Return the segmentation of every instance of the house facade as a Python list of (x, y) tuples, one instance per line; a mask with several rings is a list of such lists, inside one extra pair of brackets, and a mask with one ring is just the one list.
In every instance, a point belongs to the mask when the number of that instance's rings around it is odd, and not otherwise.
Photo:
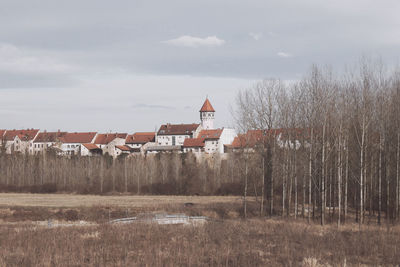
[(154, 132), (137, 132), (131, 135), (128, 135), (125, 141), (125, 145), (135, 149), (141, 148), (145, 145), (149, 143), (153, 143), (153, 145), (155, 145), (156, 133)]
[(98, 134), (94, 142), (98, 147), (102, 149), (103, 153), (103, 154), (107, 154), (113, 157), (117, 157), (117, 153), (116, 146), (125, 145), (125, 141), (128, 135), (127, 133), (109, 133), (105, 134)]
[(40, 132), (33, 141), (30, 150), (30, 154), (36, 154), (43, 153), (47, 150), (51, 148), (53, 146), (58, 142), (59, 142), (59, 138), (68, 133), (64, 132), (59, 132), (61, 131), (53, 132), (49, 132), (43, 131), (45, 132)]
[(96, 139), (97, 133), (95, 132), (76, 132), (72, 133), (68, 133), (61, 137), (59, 139), (60, 142), (56, 145), (61, 149), (63, 155), (79, 155), (80, 153), (82, 143), (83, 144), (87, 144), (94, 143), (95, 137)]
[(225, 153), (224, 148), (226, 144), (231, 144), (235, 137), (236, 133), (234, 129), (222, 128), (223, 129), (202, 130), (199, 134), (197, 138), (185, 140), (183, 147), (183, 152), (204, 152), (208, 154), (217, 153)]
[(181, 146), (184, 144), (184, 140), (188, 138), (196, 138), (199, 133), (202, 129), (200, 124), (171, 124), (167, 124), (161, 125), (156, 137), (156, 145), (161, 146)]
[(83, 156), (87, 156), (102, 155), (102, 149), (98, 146), (95, 144), (90, 143), (88, 144), (81, 144), (80, 149), (80, 155)]
[(32, 143), (34, 139), (35, 139), (39, 132), (39, 129), (29, 129), (25, 130), (8, 130), (4, 133), (3, 140), (3, 145), (4, 143), (6, 153), (10, 154), (15, 152), (24, 153), (32, 153)]

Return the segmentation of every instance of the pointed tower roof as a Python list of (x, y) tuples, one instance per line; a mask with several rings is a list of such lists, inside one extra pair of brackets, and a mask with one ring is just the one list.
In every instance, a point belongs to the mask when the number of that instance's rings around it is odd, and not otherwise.
[(201, 109), (200, 108), (200, 112), (215, 112), (215, 111), (210, 102), (207, 97)]

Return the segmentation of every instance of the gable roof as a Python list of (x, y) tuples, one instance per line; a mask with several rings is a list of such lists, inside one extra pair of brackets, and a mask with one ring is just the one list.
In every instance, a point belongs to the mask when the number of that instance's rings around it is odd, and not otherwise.
[(96, 136), (96, 132), (78, 132), (80, 133), (74, 132), (76, 133), (67, 133), (63, 136), (58, 139), (63, 143), (79, 143), (83, 144), (87, 143), (91, 143), (95, 136)]
[(102, 150), (95, 144), (90, 143), (86, 144), (81, 144), (90, 151), (93, 150)]
[(150, 142), (154, 142), (155, 140), (155, 132), (137, 132), (135, 133), (127, 136), (125, 142), (127, 144), (144, 144)]
[(107, 144), (114, 140), (114, 139), (119, 138), (125, 139), (126, 138), (128, 134), (126, 133), (108, 133), (104, 134), (98, 134), (94, 142), (96, 144)]
[(129, 147), (125, 145), (116, 145), (115, 147), (118, 149), (122, 151), (132, 151), (132, 148)]
[(198, 138), (211, 139), (219, 139), (222, 133), (223, 129), (214, 129), (210, 130), (203, 130), (199, 133)]
[(200, 108), (200, 112), (215, 112), (215, 111), (210, 102), (207, 97), (201, 109)]
[(35, 143), (44, 142), (57, 142), (59, 137), (61, 137), (68, 133), (66, 132), (40, 132), (36, 137), (33, 142)]
[(13, 141), (16, 136), (18, 136), (20, 140), (24, 141), (28, 141), (33, 140), (39, 131), (39, 129), (29, 129), (25, 130), (7, 130), (4, 135), (4, 140), (7, 141)]
[(240, 134), (236, 137), (234, 139), (230, 147), (235, 148), (254, 147), (264, 142), (270, 138), (278, 138), (282, 141), (286, 141), (290, 138), (288, 137), (297, 139), (301, 138), (306, 131), (302, 129), (296, 128), (287, 128), (289, 129), (277, 128), (279, 129), (261, 130), (249, 130), (244, 134)]
[(183, 147), (187, 147), (185, 148), (192, 147), (204, 147), (205, 143), (204, 144), (205, 139), (203, 138), (186, 138), (184, 141)]
[(201, 124), (163, 124), (165, 125), (161, 125), (159, 130), (157, 134), (160, 135), (192, 135), (194, 131), (196, 131), (200, 125)]

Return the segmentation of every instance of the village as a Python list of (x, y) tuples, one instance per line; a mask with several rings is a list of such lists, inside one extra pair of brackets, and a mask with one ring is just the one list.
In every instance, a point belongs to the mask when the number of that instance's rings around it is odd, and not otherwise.
[(215, 110), (207, 97), (200, 110), (200, 123), (184, 124), (172, 124), (168, 123), (161, 125), (157, 132), (136, 132), (132, 134), (122, 133), (74, 132), (67, 132), (63, 131), (49, 132), (40, 129), (0, 130), (0, 151), (9, 154), (17, 153), (35, 155), (51, 152), (61, 156), (71, 156), (75, 155), (85, 156), (108, 155), (115, 158), (121, 155), (125, 156), (130, 154), (141, 155), (152, 153), (166, 152), (185, 153), (192, 152), (198, 155), (203, 154), (223, 154), (241, 146), (235, 129), (222, 127), (224, 128), (214, 129)]

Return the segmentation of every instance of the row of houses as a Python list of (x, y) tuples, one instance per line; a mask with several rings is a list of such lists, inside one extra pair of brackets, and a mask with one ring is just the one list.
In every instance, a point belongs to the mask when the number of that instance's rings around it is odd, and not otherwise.
[(0, 142), (1, 150), (8, 154), (15, 153), (27, 153), (33, 155), (51, 151), (59, 155), (74, 155), (89, 156), (103, 154), (107, 154), (114, 157), (124, 154), (141, 153), (139, 154), (166, 152), (170, 152), (187, 153), (187, 152), (212, 154), (215, 153), (226, 153), (227, 149), (231, 147), (237, 137), (236, 133), (234, 129), (225, 128), (214, 129), (215, 111), (207, 97), (200, 111), (200, 123), (184, 124), (171, 124), (169, 123), (161, 125), (157, 132), (137, 132), (133, 134), (123, 133), (72, 132), (59, 131), (55, 132), (40, 131), (39, 129), (9, 130), (0, 130)]

